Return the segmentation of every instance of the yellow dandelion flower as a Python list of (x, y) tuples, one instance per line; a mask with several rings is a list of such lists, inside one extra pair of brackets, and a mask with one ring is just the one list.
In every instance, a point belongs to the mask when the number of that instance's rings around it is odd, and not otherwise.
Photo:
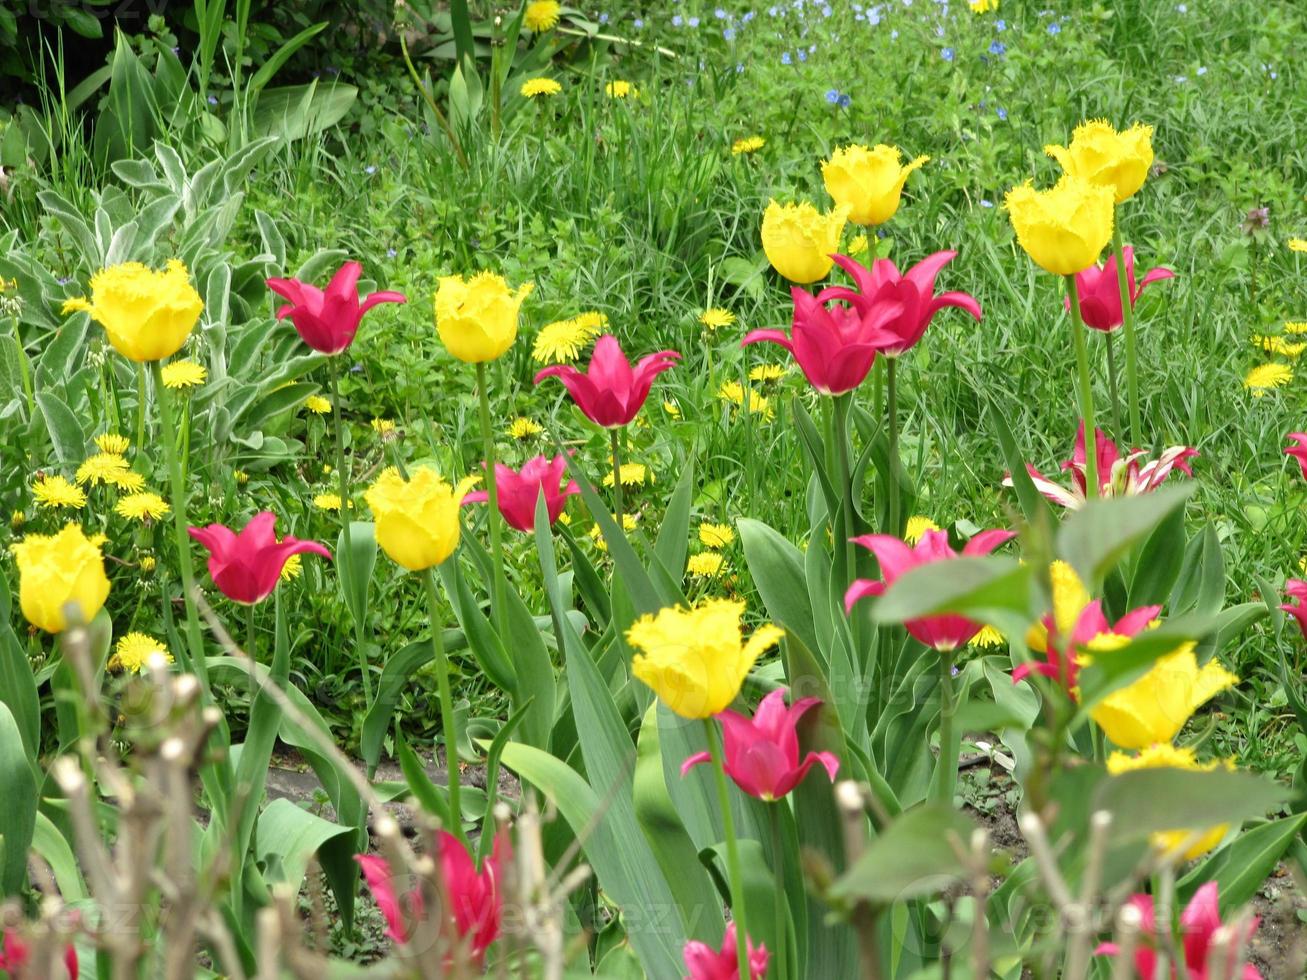
[(509, 427), (508, 433), (511, 438), (519, 440), (524, 440), (539, 434), (543, 432), (543, 427), (530, 418), (519, 416), (512, 421)]
[(670, 417), (678, 420), (681, 416), (681, 411), (675, 403), (664, 399), (662, 406), (665, 413)]
[(847, 247), (846, 254), (852, 258), (867, 252), (869, 243), (866, 234), (857, 234), (849, 243)]
[(985, 624), (977, 634), (970, 640), (970, 645), (985, 648), (992, 648), (1000, 646), (1006, 641), (1003, 634), (992, 626)]
[(622, 80), (616, 80), (606, 84), (605, 91), (608, 96), (615, 99), (625, 99), (629, 97), (633, 98), (639, 96), (639, 91), (633, 84), (628, 81)]
[(1307, 342), (1290, 342), (1282, 336), (1274, 335), (1253, 335), (1252, 343), (1268, 353), (1293, 358), (1300, 356), (1304, 350), (1307, 350)]
[(249, 479), (249, 475), (246, 471), (239, 469), (235, 469), (233, 472), (233, 477), (237, 485), (244, 485), (248, 483)]
[(157, 560), (153, 554), (146, 554), (141, 557), (138, 564), (141, 571), (148, 574), (154, 571), (157, 566)]
[(297, 553), (290, 556), (284, 564), (280, 573), (280, 581), (290, 581), (299, 577), (303, 569), (302, 555)]
[(396, 423), (392, 420), (378, 417), (371, 420), (370, 424), (372, 429), (378, 434), (384, 436), (392, 433), (396, 431)]
[(928, 517), (915, 515), (908, 518), (904, 535), (904, 542), (916, 545), (927, 531), (940, 531), (941, 527)]
[(1285, 332), (1291, 334), (1302, 334), (1307, 333), (1307, 321), (1285, 321), (1284, 326)]
[(716, 330), (724, 327), (728, 327), (736, 323), (736, 316), (728, 310), (718, 307), (714, 307), (703, 311), (699, 317), (699, 322), (710, 330)]
[(128, 493), (140, 492), (144, 487), (146, 482), (144, 476), (134, 470), (123, 470), (110, 475), (109, 481), (116, 489)]
[(158, 494), (151, 492), (135, 493), (120, 499), (115, 506), (115, 512), (125, 518), (145, 523), (158, 520), (170, 512), (170, 505)]
[(715, 577), (721, 573), (725, 566), (724, 556), (718, 552), (712, 551), (706, 551), (690, 556), (687, 562), (687, 573), (696, 578), (710, 578)]
[(577, 360), (585, 346), (597, 337), (607, 327), (608, 319), (605, 314), (592, 311), (574, 317), (549, 323), (538, 332), (533, 345), (532, 359), (543, 364), (566, 364)]
[[(727, 381), (720, 386), (717, 397), (721, 400), (740, 408), (746, 407), (746, 391), (739, 382)], [(775, 413), (767, 398), (750, 389), (747, 393), (747, 413), (760, 415), (767, 419), (771, 419)]]
[[(323, 493), (316, 495), (313, 499), (313, 505), (317, 508), (321, 510), (333, 512), (339, 512), (341, 508), (341, 499), (338, 493)], [(352, 510), (354, 505), (351, 500), (349, 506)]]
[(736, 140), (732, 146), (732, 155), (746, 155), (755, 153), (763, 147), (767, 141), (762, 137), (756, 135)]
[(106, 666), (111, 673), (128, 673), (139, 674), (145, 669), (150, 658), (156, 654), (164, 658), (167, 663), (174, 663), (174, 658), (163, 644), (149, 635), (139, 632), (129, 632), (120, 638), (115, 646), (115, 652), (109, 659)]
[(79, 467), (76, 474), (77, 484), (95, 486), (112, 483), (115, 476), (128, 470), (129, 466), (128, 462), (122, 455), (100, 452), (86, 459)]
[[(599, 551), (608, 552), (608, 545), (599, 526), (594, 524), (588, 534)], [(638, 519), (635, 514), (623, 513), (622, 524), (624, 532), (631, 532), (635, 530), (638, 524)]]
[(998, 10), (1000, 0), (969, 0), (969, 6), (972, 11), (979, 14)]
[(705, 547), (712, 549), (721, 549), (729, 546), (735, 541), (735, 532), (729, 524), (705, 523), (699, 525), (698, 538)]
[(131, 444), (127, 437), (113, 433), (105, 433), (95, 437), (94, 441), (96, 445), (103, 453), (123, 456)]
[(1281, 387), (1293, 379), (1293, 371), (1289, 366), (1279, 363), (1272, 362), (1255, 367), (1246, 374), (1243, 383), (1244, 387), (1251, 390), (1255, 397), (1262, 397), (1267, 390)]
[(519, 91), (521, 96), (528, 98), (535, 98), (541, 96), (551, 96), (561, 93), (562, 87), (558, 81), (548, 78), (541, 77), (527, 80), (520, 87)]
[(1307, 240), (1298, 238), (1288, 239), (1288, 246), (1291, 251), (1302, 253), (1307, 253)]
[(561, 12), (561, 7), (557, 0), (533, 0), (527, 6), (524, 14), (523, 23), (526, 28), (534, 33), (540, 33), (550, 30), (556, 26), (559, 20)]
[(319, 415), (325, 415), (332, 411), (332, 407), (331, 403), (327, 398), (317, 395), (312, 395), (305, 399), (304, 406), (309, 412)]
[(191, 360), (179, 360), (169, 364), (162, 369), (162, 378), (164, 386), (170, 389), (179, 390), (198, 386), (204, 384), (207, 379), (207, 370), (201, 365)]
[(32, 493), (36, 504), (41, 507), (77, 509), (85, 506), (87, 499), (84, 491), (60, 475), (50, 475), (32, 485)]
[[(641, 486), (647, 481), (651, 483), (655, 481), (644, 464), (632, 462), (633, 463), (623, 463), (620, 468), (621, 481), (623, 486)], [(611, 488), (614, 484), (614, 477), (611, 471), (604, 478), (603, 485)]]
[(22, 527), (25, 523), (26, 518), (24, 512), (20, 509), (12, 512), (10, 520), (10, 527), (16, 530)]
[(782, 379), (787, 373), (787, 369), (779, 365), (766, 364), (756, 366), (750, 370), (748, 376), (750, 381), (757, 383), (773, 383)]

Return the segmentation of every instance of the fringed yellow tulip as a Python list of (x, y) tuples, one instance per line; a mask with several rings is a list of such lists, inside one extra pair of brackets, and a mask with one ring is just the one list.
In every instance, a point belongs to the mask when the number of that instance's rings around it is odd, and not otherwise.
[(1037, 192), (1029, 182), (1011, 189), (1007, 194), (1005, 204), (1020, 245), (1040, 267), (1056, 275), (1071, 275), (1093, 266), (1113, 235), (1114, 201), (1111, 189), (1073, 176), (1063, 176), (1054, 188)]
[[(1081, 614), (1093, 599), (1071, 565), (1061, 560), (1055, 560), (1050, 566), (1052, 617), (1058, 636), (1065, 640), (1072, 635)], [(1049, 627), (1048, 616), (1031, 626), (1026, 635), (1026, 644), (1031, 650), (1041, 653), (1047, 652)]]
[(627, 631), (627, 640), (638, 652), (631, 667), (635, 676), (648, 685), (673, 712), (685, 718), (699, 719), (712, 717), (732, 704), (748, 672), (761, 654), (783, 637), (784, 631), (772, 625), (761, 626), (744, 642), (740, 622), (745, 609), (744, 602), (712, 598), (689, 608), (665, 608), (656, 615), (644, 615)]
[(849, 209), (846, 205), (838, 205), (826, 214), (821, 213), (809, 202), (781, 205), (772, 199), (765, 210), (761, 232), (763, 248), (770, 263), (781, 275), (795, 283), (808, 284), (823, 278), (834, 264), (831, 255), (837, 252)]
[(393, 467), (385, 469), (364, 495), (374, 516), (376, 540), (387, 555), (399, 565), (411, 571), (419, 571), (442, 564), (457, 548), (460, 536), (459, 509), (463, 498), (476, 480), (475, 476), (466, 478), (453, 487), (430, 467), (418, 467), (406, 478)]
[(517, 335), (520, 306), (533, 289), (533, 283), (527, 283), (513, 290), (503, 277), (491, 272), (480, 272), (466, 280), (459, 276), (440, 277), (434, 303), (437, 330), (441, 340), (452, 356), (467, 363), (483, 363), (497, 359), (511, 347)]
[(69, 603), (76, 603), (82, 623), (89, 623), (102, 608), (110, 590), (110, 584), (106, 576), (100, 547), (85, 535), (78, 524), (70, 523), (54, 536), (29, 535), (13, 547), (20, 576), (20, 605), (24, 615), (30, 623), (47, 632), (58, 633), (69, 628), (64, 609)]
[(901, 151), (896, 147), (880, 144), (871, 149), (858, 143), (836, 149), (830, 159), (821, 163), (825, 187), (834, 201), (849, 208), (848, 220), (860, 225), (879, 225), (889, 220), (896, 212), (900, 204), (902, 190), (910, 174), (929, 160), (928, 156), (919, 156), (904, 167), (901, 163)]
[(191, 284), (186, 266), (176, 259), (169, 261), (164, 271), (155, 271), (136, 261), (107, 267), (91, 277), (91, 300), (83, 297), (67, 300), (62, 312), (84, 311), (103, 326), (113, 347), (126, 357), (137, 362), (157, 361), (175, 354), (183, 345), (198, 321), (204, 307), (203, 301)]
[(1113, 191), (1115, 203), (1121, 203), (1133, 196), (1147, 179), (1154, 157), (1151, 141), (1152, 126), (1136, 124), (1127, 130), (1118, 132), (1106, 121), (1094, 120), (1080, 124), (1075, 130), (1069, 147), (1050, 145), (1044, 147), (1045, 153), (1057, 160), (1067, 175), (1080, 178), (1092, 184), (1109, 187)]
[[(1150, 746), (1135, 755), (1113, 752), (1106, 761), (1107, 771), (1113, 775), (1148, 768), (1173, 768), (1191, 771), (1212, 771), (1222, 764), (1214, 761), (1204, 764), (1196, 760), (1194, 750), (1164, 743)], [(1219, 844), (1228, 830), (1228, 824), (1220, 824), (1204, 830), (1199, 834), (1191, 830), (1170, 830), (1153, 833), (1150, 838), (1153, 846), (1168, 856), (1173, 856), (1183, 849), (1181, 857), (1185, 860), (1192, 860), (1206, 853)], [(1225, 762), (1226, 768), (1233, 769), (1233, 762)]]
[[(1235, 685), (1239, 679), (1214, 660), (1199, 668), (1192, 643), (1187, 643), (1176, 651), (1159, 659), (1147, 673), (1126, 687), (1116, 690), (1091, 708), (1090, 717), (1100, 726), (1115, 745), (1129, 749), (1143, 749), (1156, 744), (1170, 742), (1199, 707), (1219, 692)], [(1092, 658), (1129, 643), (1128, 638), (1108, 633), (1087, 645)]]

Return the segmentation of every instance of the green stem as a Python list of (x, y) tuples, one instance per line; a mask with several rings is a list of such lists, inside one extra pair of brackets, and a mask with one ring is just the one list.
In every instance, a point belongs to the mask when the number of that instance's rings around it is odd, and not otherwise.
[(1126, 351), (1127, 399), (1129, 407), (1132, 445), (1143, 446), (1137, 370), (1137, 355), (1134, 311), (1130, 296), (1119, 222), (1115, 222), (1113, 234), (1113, 247), (1116, 258), (1118, 286), (1121, 299)]
[[(251, 661), (257, 663), (255, 651), (256, 647), (255, 605), (251, 603), (246, 606), (246, 638), (244, 652)], [(254, 704), (258, 690), (255, 671), (251, 670), (247, 678), (250, 703), (251, 720), (253, 716)]]
[[(339, 388), (339, 368), (336, 356), (329, 356), (328, 362), (335, 441), (335, 454), (340, 503), (342, 546), (336, 558), (343, 597), (346, 593), (346, 578), (352, 579), (352, 525), (350, 513), (350, 483), (344, 448), (344, 429)], [(355, 644), (365, 699), (370, 704), (372, 700), (372, 688), (366, 644), (366, 625), (361, 614), (354, 622)], [(346, 603), (352, 614), (353, 606)]]
[(939, 753), (935, 778), (932, 782), (932, 796), (935, 801), (951, 807), (955, 788), (958, 760), (958, 746), (955, 742), (954, 721), (956, 706), (952, 672), (952, 659), (946, 651), (939, 651), (940, 722), (938, 731)]
[(705, 718), (704, 725), (715, 776), (719, 804), (725, 836), (728, 872), (731, 896), (731, 912), (736, 929), (738, 973), (740, 978), (751, 978), (748, 957), (748, 935), (743, 882), (738, 847), (720, 738), (716, 727), (711, 719)]
[(401, 30), (399, 38), (402, 56), (411, 78), (440, 126), (448, 138), (458, 160), (464, 171), (469, 170), (469, 162), (458, 137), (448, 118), (439, 107), (418, 74), (409, 54), (404, 34)]
[(429, 568), (421, 572), (428, 601), (432, 641), (433, 659), (437, 679), (442, 731), (445, 742), (445, 760), (448, 782), (448, 797), (451, 821), (455, 826), (448, 828), (466, 847), (467, 842), (462, 822), (457, 748), (459, 740), (450, 684), (448, 660), (444, 644), (440, 616), (440, 604), (433, 570)]
[(846, 561), (846, 574), (850, 582), (856, 575), (856, 551), (852, 540), (856, 535), (853, 505), (852, 476), (848, 441), (848, 414), (852, 399), (851, 392), (835, 397), (833, 435), (836, 445), (836, 452), (843, 495), (843, 532)]
[(137, 362), (138, 399), (137, 414), (136, 441), (137, 453), (140, 453), (145, 442), (147, 399), (146, 371), (143, 362)]
[(1113, 432), (1116, 438), (1121, 438), (1122, 432), (1121, 424), (1120, 401), (1115, 353), (1114, 332), (1105, 332), (1105, 340), (1111, 402), (1111, 413)]
[(190, 659), (190, 669), (196, 674), (207, 701), (211, 702), (212, 698), (195, 598), (195, 574), (187, 526), (187, 504), (188, 498), (182, 464), (177, 451), (177, 437), (170, 394), (162, 382), (162, 368), (160, 360), (151, 363), (156, 396), (161, 416), (162, 438), (171, 486), (171, 498), (175, 543), (177, 549), (187, 623), (187, 640)]
[(1080, 410), (1085, 434), (1086, 478), (1086, 497), (1093, 500), (1100, 494), (1097, 468), (1096, 426), (1094, 415), (1091, 381), (1084, 324), (1081, 315), (1076, 291), (1074, 275), (1067, 275), (1065, 279), (1069, 298), (1078, 375)]
[(886, 360), (886, 388), (887, 400), (886, 404), (889, 453), (889, 472), (887, 482), (888, 526), (887, 533), (896, 537), (900, 535), (901, 525), (898, 472), (901, 464), (899, 457), (899, 438), (897, 408), (897, 381), (896, 374), (897, 358), (889, 356)]
[(489, 405), (489, 397), (484, 363), (476, 363), (476, 369), (479, 403), (480, 425), (482, 431), (485, 477), (489, 505), (487, 517), (494, 561), (492, 618), (500, 634), (504, 636), (505, 598), (505, 578), (502, 533), (503, 520), (499, 509), (497, 482), (495, 476), (495, 451)]
[(614, 484), (615, 521), (619, 529), (623, 529), (623, 493), (621, 477), (620, 431), (617, 427), (610, 430), (610, 452), (612, 459), (612, 465)]
[(773, 869), (775, 918), (777, 977), (781, 980), (786, 980), (792, 975), (787, 951), (788, 935), (788, 897), (785, 885), (784, 872), (784, 855), (780, 808), (786, 805), (783, 801), (774, 801), (767, 806), (770, 819), (774, 865)]

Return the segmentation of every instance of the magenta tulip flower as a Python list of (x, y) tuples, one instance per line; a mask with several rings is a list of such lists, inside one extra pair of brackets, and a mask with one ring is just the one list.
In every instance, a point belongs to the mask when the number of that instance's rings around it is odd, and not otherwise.
[(596, 341), (587, 372), (582, 372), (569, 365), (553, 365), (540, 370), (533, 381), (537, 384), (548, 377), (558, 377), (582, 412), (599, 426), (610, 428), (627, 425), (635, 418), (648, 396), (653, 381), (658, 375), (674, 366), (682, 357), (677, 351), (665, 350), (643, 357), (633, 369), (614, 335), (605, 334)]
[[(1123, 324), (1123, 314), (1115, 254), (1102, 266), (1091, 266), (1076, 275), (1076, 289), (1082, 317), (1086, 326), (1105, 332), (1113, 330)], [(1136, 286), (1132, 246), (1125, 246), (1122, 250), (1125, 259), (1130, 303), (1132, 310), (1144, 288), (1150, 283), (1174, 277), (1174, 271), (1160, 266), (1147, 272)], [(1069, 310), (1071, 301), (1067, 297), (1063, 305)]]
[(335, 355), (348, 348), (354, 339), (364, 314), (380, 303), (406, 303), (406, 295), (395, 291), (381, 291), (372, 293), (360, 300), (357, 290), (357, 282), (362, 272), (362, 264), (351, 260), (340, 267), (325, 290), (293, 278), (269, 278), (266, 282), (269, 288), (288, 301), (276, 311), (277, 320), (289, 317), (305, 343), (322, 354)]
[(1081, 611), (1069, 638), (1059, 637), (1053, 613), (1046, 614), (1042, 621), (1047, 639), (1041, 652), (1045, 657), (1045, 662), (1029, 662), (1018, 665), (1012, 670), (1013, 683), (1018, 683), (1033, 672), (1057, 681), (1069, 692), (1074, 692), (1078, 682), (1078, 651), (1099, 636), (1110, 635), (1132, 638), (1147, 628), (1157, 617), (1161, 609), (1160, 605), (1144, 606), (1129, 612), (1113, 624), (1104, 616), (1101, 600), (1094, 600)]
[[(978, 533), (968, 541), (960, 555), (949, 545), (947, 532), (930, 530), (925, 532), (913, 548), (894, 536), (878, 534), (853, 538), (854, 542), (872, 551), (879, 562), (884, 580), (879, 582), (865, 579), (854, 580), (845, 593), (846, 615), (861, 598), (880, 595), (902, 575), (914, 568), (939, 561), (950, 560), (965, 556), (984, 556), (1016, 535), (1012, 531), (994, 529)], [(905, 625), (908, 632), (922, 643), (939, 651), (950, 651), (967, 644), (980, 630), (982, 625), (957, 614), (943, 614), (908, 621)]]
[[(839, 768), (839, 761), (830, 752), (809, 752), (801, 762), (797, 728), (798, 722), (807, 711), (821, 703), (817, 698), (804, 698), (786, 708), (784, 690), (776, 689), (763, 698), (751, 720), (729, 709), (717, 715), (724, 728), (725, 771), (745, 793), (768, 802), (783, 798), (803, 780), (814, 765), (822, 764), (833, 783)], [(701, 752), (687, 758), (680, 769), (683, 776), (694, 766), (711, 761), (709, 752)]]
[[(683, 952), (686, 967), (689, 973), (685, 980), (738, 980), (739, 972), (736, 926), (733, 922), (727, 925), (723, 943), (719, 950), (715, 950), (702, 942), (693, 940), (686, 943)], [(770, 955), (764, 944), (755, 945), (751, 940), (747, 940), (750, 980), (764, 980), (769, 963)]]
[[(408, 930), (405, 919), (405, 910), (395, 887), (395, 880), (388, 862), (384, 858), (375, 855), (355, 854), (354, 859), (360, 867), (364, 880), (373, 899), (387, 924), (386, 934), (394, 943), (403, 944), (408, 940)], [(426, 915), (421, 890), (414, 888), (405, 894), (404, 899), (408, 906), (408, 915), (414, 919), (422, 919)]]
[[(508, 524), (517, 530), (528, 533), (534, 532), (536, 504), (539, 496), (544, 494), (550, 525), (555, 522), (564, 509), (567, 496), (580, 492), (575, 481), (569, 481), (562, 487), (567, 465), (566, 457), (560, 454), (551, 460), (541, 455), (528, 460), (518, 472), (506, 465), (497, 463), (494, 467), (499, 510)], [(489, 498), (488, 491), (477, 491), (464, 496), (463, 504), (486, 502)]]
[[(1104, 498), (1131, 496), (1155, 491), (1176, 468), (1192, 478), (1192, 470), (1188, 460), (1198, 456), (1198, 451), (1192, 447), (1174, 446), (1168, 448), (1156, 459), (1146, 461), (1144, 451), (1134, 450), (1124, 457), (1117, 445), (1096, 427), (1097, 472), (1100, 485), (1099, 496)], [(1078, 430), (1072, 458), (1062, 464), (1062, 469), (1071, 472), (1071, 487), (1067, 488), (1046, 478), (1030, 463), (1026, 468), (1035, 486), (1049, 501), (1071, 509), (1083, 507), (1086, 501), (1086, 452), (1083, 421)], [(1009, 475), (1002, 483), (1007, 486), (1013, 485)]]
[[(1259, 923), (1259, 918), (1250, 919), (1245, 934), (1232, 936), (1228, 945), (1228, 962), (1216, 965), (1216, 971), (1209, 971), (1209, 959), (1214, 936), (1222, 926), (1220, 918), (1218, 884), (1211, 881), (1200, 886), (1180, 916), (1182, 952), (1188, 977), (1192, 980), (1228, 980), (1242, 949), (1251, 941)], [(1127, 902), (1140, 913), (1142, 940), (1134, 952), (1136, 974), (1143, 980), (1161, 980), (1174, 976), (1174, 964), (1162, 975), (1157, 970), (1157, 924), (1153, 896), (1135, 893)], [(1261, 973), (1252, 964), (1245, 964), (1237, 975), (1238, 980), (1263, 980)], [(1113, 943), (1103, 943), (1094, 951), (1097, 955), (1119, 956), (1119, 947)], [(1169, 918), (1162, 926), (1170, 930)]]
[(1290, 603), (1282, 604), (1279, 608), (1294, 617), (1305, 639), (1307, 639), (1307, 581), (1299, 579), (1289, 579), (1285, 585), (1286, 597), (1294, 601)]
[(1287, 434), (1286, 439), (1294, 441), (1297, 445), (1284, 448), (1285, 454), (1293, 457), (1298, 461), (1303, 477), (1307, 480), (1307, 433), (1299, 432), (1294, 432)]
[(897, 304), (898, 314), (882, 322), (868, 339), (886, 357), (900, 356), (918, 343), (935, 315), (942, 309), (950, 307), (963, 309), (979, 322), (982, 317), (980, 303), (966, 292), (935, 293), (935, 281), (941, 270), (958, 254), (954, 251), (940, 251), (929, 256), (901, 275), (893, 262), (887, 259), (876, 259), (870, 269), (846, 256), (838, 255), (833, 258), (854, 280), (858, 290), (835, 286), (823, 291), (823, 295), (857, 306), (860, 301), (874, 308)]
[(331, 560), (331, 552), (321, 544), (288, 536), (277, 542), (274, 529), (277, 518), (271, 511), (257, 513), (238, 534), (222, 524), (211, 524), (204, 528), (190, 527), (189, 534), (209, 551), (208, 568), (215, 585), (232, 601), (249, 605), (262, 601), (275, 589), (286, 561), (294, 554), (313, 553)]

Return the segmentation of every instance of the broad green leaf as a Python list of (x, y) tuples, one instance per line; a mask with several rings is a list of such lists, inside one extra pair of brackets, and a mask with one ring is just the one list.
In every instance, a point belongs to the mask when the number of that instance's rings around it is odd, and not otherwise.
[(1166, 768), (1150, 768), (1131, 771), (1103, 780), (1095, 793), (1093, 810), (1107, 810), (1113, 815), (1112, 836), (1118, 841), (1146, 838), (1151, 833), (1168, 830), (1205, 829), (1221, 823), (1234, 823), (1250, 817), (1261, 817), (1290, 797), (1292, 791), (1260, 776), (1247, 772), (1218, 769), (1206, 772)]
[[(373, 771), (378, 763), (395, 708), (404, 690), (409, 684), (414, 673), (432, 660), (433, 654), (430, 638), (410, 643), (387, 659), (377, 684), (373, 700), (364, 718), (360, 736), (360, 753), (368, 770)], [(452, 652), (467, 646), (462, 630), (444, 630), (443, 636), (446, 652)]]
[(1177, 892), (1181, 901), (1187, 902), (1201, 884), (1215, 880), (1218, 884), (1219, 901), (1223, 916), (1252, 900), (1274, 870), (1277, 864), (1307, 823), (1307, 813), (1300, 813), (1262, 824), (1239, 835), (1235, 840), (1206, 857), (1177, 883)]
[(310, 858), (316, 854), (324, 871), (329, 873), (329, 866), (338, 866), (344, 862), (352, 863), (356, 836), (353, 829), (327, 820), (299, 807), (288, 799), (280, 798), (271, 802), (260, 815), (255, 842), (255, 853), (263, 869), (264, 876), (269, 883), (286, 883), (297, 890), (302, 881)]
[(447, 790), (437, 786), (428, 775), (420, 759), (408, 744), (401, 732), (397, 730), (395, 740), (396, 755), (409, 790), (422, 808), (437, 818), (443, 827), (450, 827), (452, 823)]
[[(772, 952), (773, 972), (780, 973), (777, 957), (779, 928), (785, 928), (787, 937), (785, 945), (792, 961), (795, 941), (788, 900), (783, 906), (781, 923), (777, 921), (777, 890), (775, 880), (775, 856), (759, 840), (743, 839), (738, 842), (742, 881), (749, 937), (754, 941), (763, 943)], [(699, 859), (712, 870), (724, 895), (729, 893), (729, 881), (725, 842), (706, 848)], [(796, 849), (788, 858), (797, 863), (799, 856)], [(805, 972), (802, 976), (815, 976)], [(846, 976), (857, 974), (840, 974)]]
[(984, 618), (992, 612), (1030, 616), (1032, 579), (1031, 567), (1007, 556), (965, 556), (921, 565), (906, 572), (874, 603), (872, 619), (880, 623), (900, 623), (926, 616), (949, 612)]
[(40, 705), (37, 687), (30, 660), (9, 623), (11, 601), (6, 578), (0, 572), (0, 703), (8, 707), (20, 734), (24, 753), (29, 759), (35, 758), (39, 748), (40, 730)]
[(1054, 523), (1049, 502), (1036, 488), (1027, 470), (1026, 463), (1022, 456), (1001, 409), (994, 400), (988, 406), (989, 417), (996, 434), (1023, 514), (1028, 525), (1040, 529), (1051, 527)]
[(1068, 518), (1058, 531), (1057, 549), (1060, 556), (1071, 564), (1082, 580), (1092, 588), (1103, 579), (1107, 572), (1138, 542), (1144, 539), (1176, 509), (1181, 507), (1194, 491), (1197, 483), (1188, 482), (1165, 486), (1151, 493), (1121, 498), (1091, 500)]
[(66, 903), (71, 904), (86, 899), (88, 894), (73, 849), (53, 821), (39, 810), (36, 815), (31, 848), (51, 867), (61, 899)]
[(929, 803), (903, 813), (878, 837), (872, 840), (852, 868), (831, 886), (831, 894), (838, 899), (883, 905), (938, 893), (949, 888), (966, 874), (956, 855), (955, 845), (967, 846), (975, 823), (950, 807)]
[(1149, 669), (1156, 660), (1180, 649), (1184, 644), (1198, 640), (1212, 633), (1219, 625), (1215, 617), (1194, 614), (1165, 621), (1154, 629), (1146, 630), (1133, 637), (1128, 644), (1117, 649), (1092, 654), (1092, 660), (1079, 672), (1080, 698), (1080, 710), (1083, 715), (1109, 694), (1136, 679)]
[(1190, 540), (1187, 547), (1181, 572), (1171, 591), (1167, 605), (1172, 616), (1187, 612), (1214, 613), (1223, 605), (1226, 585), (1224, 559), (1220, 542), (1215, 526), (1209, 522), (1200, 533)]
[(1129, 608), (1163, 603), (1181, 573), (1186, 546), (1184, 514), (1183, 508), (1175, 508), (1152, 532), (1145, 541), (1134, 566), (1129, 589)]
[(771, 620), (795, 634), (809, 650), (819, 650), (813, 612), (805, 579), (803, 553), (775, 530), (764, 523), (743, 517), (737, 522), (746, 562)]
[(448, 560), (439, 566), (438, 571), (456, 617), (468, 639), (468, 647), (482, 669), (494, 684), (510, 694), (515, 691), (517, 684), (514, 667), (499, 637), (474, 596), (456, 560)]
[(84, 458), (87, 439), (85, 432), (76, 416), (64, 401), (51, 391), (38, 391), (34, 397), (44, 419), (56, 456), (64, 467), (76, 467)]
[(0, 799), (7, 801), (0, 809), (0, 894), (7, 898), (17, 896), (27, 877), (27, 854), (35, 832), (38, 798), (37, 787), (33, 771), (23, 747), (23, 740), (13, 716), (6, 705), (0, 704)]
[(322, 86), (315, 80), (307, 84), (266, 89), (259, 94), (253, 117), (253, 131), (258, 137), (277, 136), (292, 141), (314, 135), (337, 124), (346, 115), (357, 99), (358, 90), (355, 86), (338, 81)]
[(681, 576), (685, 570), (688, 546), (690, 513), (694, 486), (694, 465), (692, 457), (685, 462), (680, 478), (665, 510), (655, 543), (655, 552), (665, 568), (674, 576)]

